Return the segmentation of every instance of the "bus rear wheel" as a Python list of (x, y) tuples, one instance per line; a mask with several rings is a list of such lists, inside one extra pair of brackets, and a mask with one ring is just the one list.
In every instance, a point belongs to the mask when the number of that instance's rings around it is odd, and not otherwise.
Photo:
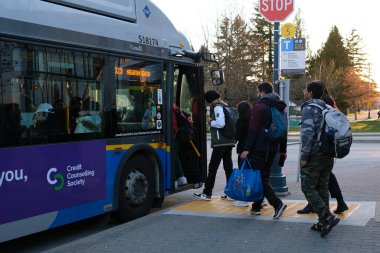
[(155, 188), (155, 180), (154, 171), (149, 161), (142, 156), (138, 155), (130, 159), (125, 166), (122, 172), (118, 192), (118, 201), (119, 207), (115, 215), (118, 220), (124, 222), (138, 218), (148, 214), (154, 202)]

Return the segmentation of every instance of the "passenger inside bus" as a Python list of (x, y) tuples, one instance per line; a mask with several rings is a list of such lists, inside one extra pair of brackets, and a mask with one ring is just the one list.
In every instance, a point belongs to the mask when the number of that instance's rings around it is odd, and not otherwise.
[(81, 110), (82, 106), (82, 98), (77, 96), (73, 96), (75, 97), (71, 97), (70, 101), (69, 110), (69, 129), (71, 134), (75, 132), (75, 130), (77, 122), (76, 120), (79, 116), (79, 111)]
[(56, 114), (55, 116), (54, 110), (51, 104), (47, 103), (41, 103), (34, 114), (34, 126), (31, 130), (31, 137), (33, 142), (40, 143), (45, 143), (49, 140), (46, 138), (50, 135), (53, 135), (58, 134), (59, 130), (57, 123)]
[(21, 135), (25, 128), (21, 126), (21, 115), (19, 105), (15, 103), (11, 103), (7, 104), (0, 104), (0, 147), (12, 146), (16, 146), (20, 144)]
[(98, 132), (99, 128), (95, 118), (95, 116), (91, 115), (90, 108), (90, 97), (87, 97), (87, 98), (83, 100), (83, 102), (81, 106), (81, 110), (78, 112), (78, 116), (76, 119), (76, 126), (74, 132), (75, 133), (87, 133)]
[(193, 137), (193, 126), (192, 128), (193, 121), (191, 116), (184, 112), (180, 110), (180, 108), (173, 102), (173, 127), (174, 145), (173, 149), (174, 153), (175, 169), (175, 176), (176, 180), (175, 182), (175, 186), (182, 186), (187, 184), (187, 179), (184, 175), (182, 163), (180, 156), (180, 152), (184, 152), (183, 147), (189, 145), (190, 141), (192, 141)]
[(150, 100), (147, 105), (147, 107), (145, 111), (142, 119), (141, 128), (145, 130), (147, 130), (153, 128), (154, 128), (154, 121), (152, 113), (152, 103)]
[(55, 103), (54, 104), (54, 112), (56, 121), (57, 133), (58, 134), (65, 134), (67, 133), (66, 128), (66, 114), (65, 105), (62, 99), (57, 99)]

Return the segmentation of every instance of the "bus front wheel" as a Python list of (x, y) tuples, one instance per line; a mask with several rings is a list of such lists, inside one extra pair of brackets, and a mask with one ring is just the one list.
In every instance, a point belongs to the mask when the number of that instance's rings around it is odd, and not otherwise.
[(118, 200), (119, 207), (116, 213), (116, 218), (121, 221), (129, 221), (143, 216), (148, 214), (154, 202), (155, 184), (154, 171), (149, 161), (139, 154), (128, 161), (122, 172), (119, 185)]

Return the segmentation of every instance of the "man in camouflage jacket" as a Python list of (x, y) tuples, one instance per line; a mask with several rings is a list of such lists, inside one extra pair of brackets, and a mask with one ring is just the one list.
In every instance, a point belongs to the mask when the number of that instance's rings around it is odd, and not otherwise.
[(315, 224), (310, 228), (313, 230), (320, 231), (322, 237), (326, 236), (339, 221), (329, 210), (329, 194), (328, 185), (330, 173), (333, 166), (334, 159), (320, 152), (320, 145), (317, 140), (318, 133), (323, 122), (323, 118), (321, 110), (315, 106), (309, 104), (314, 103), (325, 107), (325, 103), (320, 99), (324, 92), (323, 85), (318, 81), (313, 81), (309, 83), (304, 91), (304, 97), (305, 101), (301, 108), (302, 113), (301, 136), (301, 158), (300, 162), (301, 166), (301, 187), (306, 198), (311, 205), (314, 211), (318, 214), (319, 222)]

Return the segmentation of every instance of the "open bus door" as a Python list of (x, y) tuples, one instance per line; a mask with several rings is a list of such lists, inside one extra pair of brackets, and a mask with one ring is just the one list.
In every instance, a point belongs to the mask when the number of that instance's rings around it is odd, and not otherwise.
[[(201, 187), (207, 176), (207, 145), (205, 119), (206, 119), (205, 114), (206, 110), (203, 96), (204, 78), (203, 67), (192, 66), (177, 64), (174, 68), (174, 73), (173, 102), (183, 111), (192, 116), (193, 122), (193, 136), (192, 140), (186, 143), (181, 143), (179, 150), (179, 157), (183, 169), (184, 175), (187, 179), (188, 183), (193, 185), (196, 187)], [(175, 178), (175, 168), (174, 166), (172, 172), (173, 178)], [(174, 152), (172, 152), (172, 161), (174, 161)]]

